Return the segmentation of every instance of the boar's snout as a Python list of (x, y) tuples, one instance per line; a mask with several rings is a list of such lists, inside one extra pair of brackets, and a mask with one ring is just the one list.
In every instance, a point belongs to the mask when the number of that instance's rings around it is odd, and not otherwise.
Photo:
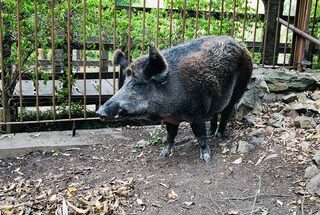
[(110, 103), (106, 102), (108, 103), (106, 103), (99, 107), (98, 111), (95, 112), (101, 117), (99, 118), (103, 121), (107, 121), (105, 120), (111, 119), (115, 116), (119, 114), (120, 111), (123, 111), (120, 107), (119, 103), (114, 102)]

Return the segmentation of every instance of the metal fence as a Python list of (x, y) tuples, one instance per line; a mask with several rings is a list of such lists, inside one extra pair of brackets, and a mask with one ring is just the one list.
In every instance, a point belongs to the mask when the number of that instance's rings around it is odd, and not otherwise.
[(40, 1), (0, 0), (0, 59), (1, 81), (1, 115), (0, 124), (10, 130), (11, 125), (21, 124), (89, 120), (97, 120), (95, 110), (118, 90), (122, 82), (121, 68), (112, 65), (110, 58), (115, 49), (120, 48), (125, 51), (129, 59), (134, 59), (146, 53), (148, 44), (154, 44), (161, 49), (169, 47), (187, 40), (207, 35), (230, 35), (246, 44), (252, 55), (256, 64), (263, 66), (296, 68), (301, 70), (305, 67), (316, 69), (320, 68), (320, 51), (319, 47), (320, 27), (320, 11), (319, 0), (262, 0), (188, 0), (175, 1), (171, 0), (141, 1), (128, 0), (125, 4), (119, 5), (117, 0), (113, 1), (106, 0), (92, 1), (88, 0)]

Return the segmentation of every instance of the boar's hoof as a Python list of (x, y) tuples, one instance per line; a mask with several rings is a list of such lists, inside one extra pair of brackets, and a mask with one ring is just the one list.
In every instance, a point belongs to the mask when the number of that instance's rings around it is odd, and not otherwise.
[(166, 158), (170, 156), (169, 155), (171, 154), (171, 148), (167, 146), (165, 146), (161, 152), (160, 155), (160, 157)]
[(225, 133), (227, 132), (217, 132), (216, 137), (223, 140), (224, 139), (225, 139), (229, 136)]
[(211, 155), (211, 151), (209, 147), (207, 147), (207, 148), (203, 150), (204, 149), (200, 149), (200, 158), (206, 162), (206, 163), (210, 163), (211, 159), (212, 159)]

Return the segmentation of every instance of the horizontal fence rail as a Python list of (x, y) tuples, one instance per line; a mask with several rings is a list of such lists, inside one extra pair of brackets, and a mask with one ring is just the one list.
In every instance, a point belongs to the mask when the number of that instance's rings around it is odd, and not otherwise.
[[(90, 1), (84, 0), (44, 1), (0, 0), (0, 31), (1, 109), (0, 125), (4, 125), (10, 131), (11, 125), (39, 123), (97, 120), (96, 110), (120, 88), (124, 79), (122, 72), (123, 68), (112, 64), (112, 53), (118, 48), (122, 49), (131, 61), (147, 53), (149, 44), (153, 44), (161, 50), (192, 39), (210, 35), (229, 35), (244, 43), (253, 56), (254, 63), (262, 66), (296, 68), (301, 70), (303, 62), (308, 62), (304, 67), (320, 70), (320, 12), (319, 0), (296, 1), (288, 0), (283, 1), (267, 0), (186, 0), (179, 1), (167, 0), (148, 1), (144, 0), (108, 0)], [(306, 44), (305, 38), (315, 43)]]

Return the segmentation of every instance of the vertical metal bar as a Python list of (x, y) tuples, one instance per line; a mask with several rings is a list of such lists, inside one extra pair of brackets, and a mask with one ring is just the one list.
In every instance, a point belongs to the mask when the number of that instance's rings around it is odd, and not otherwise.
[[(275, 63), (276, 63), (275, 61), (277, 57), (276, 55), (277, 53), (276, 54), (277, 45), (279, 30), (279, 22), (277, 22), (276, 27), (275, 43), (274, 44), (273, 60), (273, 67), (275, 67)], [(280, 18), (280, 12), (281, 4), (279, 1), (277, 13), (277, 18)]]
[(259, 16), (259, 4), (260, 0), (257, 0), (256, 9), (255, 19), (254, 30), (254, 38), (252, 50), (252, 58), (254, 59), (255, 52), (255, 48), (256, 36), (257, 24)]
[(248, 0), (245, 0), (245, 8), (244, 17), (243, 28), (242, 37), (242, 41), (244, 41), (245, 34), (247, 21), (247, 14), (248, 4)]
[[(290, 54), (291, 58), (290, 56), (290, 63), (289, 63), (291, 66), (291, 62), (293, 67), (295, 66), (294, 59), (295, 61), (295, 53), (294, 55), (295, 48), (297, 44), (298, 40), (297, 41), (298, 37), (298, 36), (294, 34), (293, 35), (293, 40), (295, 41), (292, 41), (292, 45)], [(298, 21), (297, 19), (299, 15), (298, 16), (299, 12), (299, 2), (296, 2), (295, 14), (294, 19), (294, 25), (297, 26)]]
[(54, 30), (55, 26), (54, 18), (55, 20), (54, 12), (55, 0), (51, 0), (51, 49), (52, 55), (51, 59), (52, 69), (52, 82), (53, 86), (52, 93), (53, 114), (53, 118), (55, 121), (56, 117), (56, 103), (55, 86), (55, 34)]
[(99, 0), (99, 89), (98, 87), (99, 99), (98, 97), (99, 106), (101, 106), (101, 101), (102, 79), (102, 0)]
[[(114, 26), (113, 31), (114, 29), (113, 42), (113, 50), (115, 51), (117, 47), (117, 0), (115, 0), (114, 3)], [(116, 88), (115, 89), (116, 79), (115, 81), (116, 68), (114, 64), (113, 65), (113, 94), (115, 94)], [(120, 77), (121, 75), (119, 71), (119, 75), (118, 79), (119, 79), (118, 83), (120, 83)], [(118, 84), (118, 88), (120, 88), (120, 84)]]
[(131, 59), (131, 32), (132, 16), (132, 0), (129, 0), (129, 21), (128, 36), (127, 42), (128, 44), (127, 43), (128, 47), (128, 59), (130, 63)]
[(20, 0), (17, 0), (16, 3), (16, 14), (17, 18), (18, 32), (18, 65), (19, 83), (19, 94), (20, 112), (20, 122), (24, 121), (23, 120), (22, 111), (23, 106), (22, 101), (23, 103), (22, 94), (22, 70), (21, 53), (21, 31), (20, 14)]
[(211, 16), (212, 4), (212, 0), (210, 0), (209, 3), (209, 9), (208, 20), (208, 24), (207, 35), (210, 35), (211, 27)]
[(222, 0), (221, 5), (220, 21), (220, 35), (222, 35), (223, 20), (224, 16), (224, 0)]
[(145, 30), (145, 26), (146, 12), (146, 0), (143, 0), (143, 13), (142, 28), (142, 55), (144, 55), (145, 41), (145, 32), (146, 34)]
[[(266, 42), (267, 36), (268, 22), (266, 22), (266, 25), (264, 35), (263, 51), (262, 61), (262, 65), (264, 68), (265, 62), (265, 58)], [(267, 15), (266, 20), (270, 19), (269, 18), (270, 8), (270, 3), (271, 1), (269, 0), (268, 2), (267, 11)]]
[(319, 0), (316, 0), (315, 5), (314, 13), (313, 18), (312, 26), (311, 35), (314, 36), (315, 28), (317, 13), (317, 12)]
[(160, 8), (160, 0), (157, 0), (157, 13), (156, 28), (156, 37), (155, 46), (158, 47), (159, 33), (159, 24)]
[(87, 116), (87, 100), (86, 96), (87, 92), (86, 81), (86, 74), (87, 70), (86, 66), (87, 62), (86, 49), (87, 37), (86, 39), (87, 31), (86, 33), (87, 29), (86, 27), (87, 11), (86, 0), (83, 0), (83, 74), (84, 72), (83, 79), (83, 86), (84, 90), (83, 90), (84, 108), (84, 117), (86, 120)]
[(169, 45), (171, 48), (172, 44), (172, 23), (173, 9), (173, 0), (171, 0), (170, 7), (170, 11), (169, 26)]
[(183, 19), (182, 34), (182, 38), (183, 42), (185, 40), (185, 36), (186, 22), (186, 17), (187, 9), (186, 11), (187, 6), (187, 2), (186, 1), (188, 0), (184, 0), (183, 7)]
[(195, 34), (195, 38), (198, 38), (199, 34), (198, 36), (199, 24), (199, 6), (200, 2), (201, 1), (197, 0), (196, 15), (196, 29), (194, 30), (196, 30)]
[(68, 78), (68, 104), (69, 108), (68, 109), (69, 119), (71, 119), (71, 75), (72, 71), (71, 62), (71, 46), (70, 41), (71, 37), (70, 24), (70, 9), (71, 11), (70, 4), (70, 0), (67, 0), (67, 62), (68, 70), (67, 74)]
[(39, 77), (38, 70), (39, 70), (38, 67), (39, 67), (38, 64), (38, 40), (37, 36), (38, 32), (37, 30), (38, 24), (37, 4), (37, 0), (34, 0), (34, 33), (35, 51), (35, 70), (36, 80), (35, 84), (36, 92), (36, 118), (38, 122), (39, 120), (39, 86), (38, 75)]
[(231, 36), (234, 37), (235, 31), (235, 26), (236, 12), (236, 0), (233, 0), (233, 8), (232, 23), (232, 29)]
[(5, 84), (5, 72), (3, 62), (3, 33), (2, 28), (3, 24), (2, 19), (2, 8), (3, 10), (2, 3), (3, 5), (2, 0), (0, 0), (0, 56), (0, 64), (1, 74), (2, 94), (2, 98), (3, 116), (3, 122), (6, 123), (7, 119), (7, 115), (6, 111), (7, 111), (6, 103), (7, 97), (6, 99)]
[(286, 60), (286, 56), (287, 48), (288, 38), (289, 28), (290, 20), (291, 10), (292, 0), (290, 0), (289, 3), (289, 9), (288, 16), (287, 20), (288, 24), (286, 27), (287, 27), (286, 33), (286, 37), (284, 50), (284, 54), (283, 67), (285, 66)]

